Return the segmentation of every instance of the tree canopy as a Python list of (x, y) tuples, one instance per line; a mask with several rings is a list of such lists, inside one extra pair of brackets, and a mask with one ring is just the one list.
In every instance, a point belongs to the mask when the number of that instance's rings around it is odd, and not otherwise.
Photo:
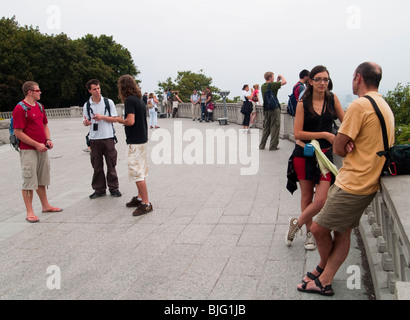
[(391, 108), (393, 112), (395, 117), (396, 139), (396, 143), (400, 144), (403, 143), (409, 143), (410, 139), (410, 82), (405, 86), (399, 83), (393, 91), (388, 91), (387, 95), (384, 98)]
[(68, 107), (74, 105), (83, 105), (89, 95), (85, 87), (86, 81), (95, 78), (101, 82), (102, 94), (118, 102), (117, 82), (120, 75), (127, 74), (137, 77), (139, 73), (128, 50), (114, 41), (112, 36), (102, 35), (98, 37), (89, 34), (80, 39), (72, 40), (65, 34), (53, 35), (41, 34), (38, 28), (28, 26), (20, 27), (14, 16), (10, 19), (3, 17), (0, 21), (0, 111), (11, 111), (20, 100), (24, 98), (21, 88), (24, 82), (30, 80), (38, 83), (42, 91), (42, 103), (48, 108)]
[(203, 70), (199, 70), (199, 72), (197, 73), (190, 71), (179, 71), (174, 81), (169, 76), (164, 82), (158, 82), (158, 87), (161, 89), (155, 93), (159, 94), (165, 91), (165, 90), (172, 89), (172, 91), (178, 91), (180, 99), (184, 102), (189, 102), (194, 89), (195, 90), (200, 91), (205, 90), (206, 87), (209, 87), (212, 92), (216, 94), (220, 91), (216, 86), (212, 86), (212, 78), (204, 75)]

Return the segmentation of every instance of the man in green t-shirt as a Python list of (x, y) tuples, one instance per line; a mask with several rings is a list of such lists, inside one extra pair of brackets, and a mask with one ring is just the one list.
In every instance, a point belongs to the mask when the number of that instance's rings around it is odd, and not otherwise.
[[(271, 151), (278, 150), (279, 139), (280, 121), (281, 109), (282, 108), (278, 107), (272, 110), (267, 109), (264, 102), (264, 114), (263, 127), (262, 138), (259, 147), (260, 151), (264, 149), (268, 138), (270, 135), (270, 141), (269, 150)], [(277, 96), (277, 93), (280, 88), (287, 83), (286, 79), (282, 75), (278, 75), (277, 82), (274, 82), (274, 72), (266, 72), (264, 76), (266, 83), (263, 84), (261, 88), (262, 96), (264, 98), (270, 82), (271, 89), (274, 95)]]

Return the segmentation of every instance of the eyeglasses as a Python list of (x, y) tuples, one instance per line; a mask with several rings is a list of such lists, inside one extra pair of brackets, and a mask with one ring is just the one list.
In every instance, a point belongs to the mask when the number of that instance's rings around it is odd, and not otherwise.
[(39, 89), (33, 90), (31, 89), (29, 90), (37, 93), (41, 92), (41, 90)]
[(327, 83), (331, 80), (328, 78), (313, 78), (312, 80), (316, 83), (320, 83), (322, 82)]

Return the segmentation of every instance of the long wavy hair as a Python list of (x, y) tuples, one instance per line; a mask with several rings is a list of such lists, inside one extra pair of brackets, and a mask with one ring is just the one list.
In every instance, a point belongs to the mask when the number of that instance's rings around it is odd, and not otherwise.
[(119, 97), (123, 103), (129, 96), (134, 95), (138, 97), (138, 98), (142, 98), (142, 93), (135, 80), (131, 75), (124, 75), (119, 78), (117, 85), (118, 87)]
[[(309, 75), (309, 79), (313, 80), (318, 73), (325, 72), (328, 74), (330, 80), (326, 89), (325, 94), (325, 101), (327, 107), (332, 96), (330, 92), (330, 90), (332, 90), (333, 85), (330, 76), (329, 72), (325, 66), (319, 65), (317, 66), (316, 66), (311, 70)], [(306, 91), (303, 96), (302, 101), (306, 101), (309, 112), (313, 113), (314, 115), (313, 102), (312, 103), (313, 95), (313, 86), (310, 85), (309, 81), (307, 81), (307, 84)], [(331, 108), (328, 109), (333, 113), (333, 110), (330, 110)]]

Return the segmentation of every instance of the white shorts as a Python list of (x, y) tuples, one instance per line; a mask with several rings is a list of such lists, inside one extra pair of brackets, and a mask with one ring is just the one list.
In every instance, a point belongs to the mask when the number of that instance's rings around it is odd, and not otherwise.
[(134, 182), (143, 181), (148, 174), (149, 170), (148, 171), (147, 150), (147, 143), (143, 144), (129, 144), (127, 149), (128, 171), (129, 181)]

